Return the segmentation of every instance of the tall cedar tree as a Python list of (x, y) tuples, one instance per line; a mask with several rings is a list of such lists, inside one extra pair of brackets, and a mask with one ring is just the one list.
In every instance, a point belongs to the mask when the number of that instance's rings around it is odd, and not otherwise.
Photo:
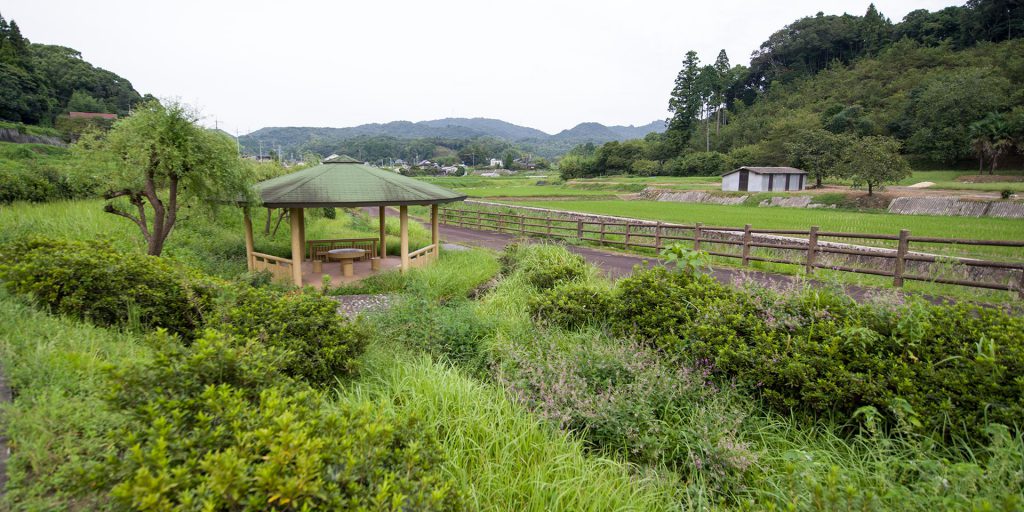
[(683, 62), (683, 67), (678, 74), (670, 97), (668, 111), (673, 114), (668, 120), (667, 134), (682, 147), (689, 139), (694, 120), (699, 116), (702, 103), (697, 87), (697, 83), (700, 72), (700, 62), (696, 51), (688, 51)]

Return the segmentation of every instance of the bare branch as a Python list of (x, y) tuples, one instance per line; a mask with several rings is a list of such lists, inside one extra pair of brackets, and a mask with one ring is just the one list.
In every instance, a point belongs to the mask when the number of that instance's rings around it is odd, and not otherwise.
[(111, 204), (107, 204), (104, 208), (105, 212), (126, 218), (137, 224), (140, 228), (145, 239), (149, 242), (151, 238), (148, 228), (144, 220), (136, 217), (118, 208)]

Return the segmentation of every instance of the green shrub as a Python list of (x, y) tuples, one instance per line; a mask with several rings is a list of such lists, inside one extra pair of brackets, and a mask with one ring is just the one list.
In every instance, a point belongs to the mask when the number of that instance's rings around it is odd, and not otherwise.
[(368, 334), (360, 323), (348, 321), (337, 313), (338, 303), (322, 294), (308, 290), (286, 293), (265, 289), (246, 288), (239, 294), (236, 304), (227, 311), (223, 324), (224, 331), (243, 337), (254, 338), (287, 354), (279, 364), (286, 374), (301, 378), (315, 385), (329, 385), (339, 378), (351, 376), (356, 370), (358, 357), (364, 350)]
[(558, 427), (580, 435), (592, 448), (622, 456), (637, 463), (671, 467), (688, 479), (699, 477), (719, 489), (741, 482), (756, 458), (737, 434), (744, 415), (731, 406), (727, 395), (709, 382), (707, 368), (688, 366), (647, 347), (608, 339), (583, 332), (561, 340), (555, 335), (536, 343), (512, 345), (502, 357), (502, 364), (495, 368), (495, 378), (513, 398)]
[(846, 296), (813, 290), (784, 297), (770, 292), (746, 293), (730, 290), (706, 276), (675, 273), (660, 268), (638, 272), (619, 282), (615, 329), (692, 360), (710, 360), (716, 369), (749, 389), (756, 390), (765, 402), (783, 414), (795, 410), (815, 414), (834, 413), (844, 420), (863, 420), (865, 410), (887, 419), (889, 423), (948, 441), (957, 438), (982, 441), (987, 424), (998, 423), (1017, 428), (1024, 420), (1024, 342), (1024, 319), (996, 310), (963, 305), (933, 306), (915, 302), (902, 306), (859, 305)]
[(31, 238), (10, 243), (0, 249), (0, 278), (11, 292), (31, 295), (54, 312), (85, 319), (100, 325), (127, 325), (131, 327), (163, 328), (189, 339), (203, 325), (205, 316), (212, 311), (216, 286), (205, 278), (177, 267), (164, 259), (132, 253), (119, 253), (107, 242), (100, 241), (84, 242), (38, 238)]
[(113, 455), (86, 465), (84, 488), (108, 490), (117, 508), (163, 510), (460, 510), (460, 496), (453, 483), (440, 473), (441, 451), (434, 436), (413, 417), (387, 417), (368, 404), (343, 404), (327, 409), (320, 394), (281, 378), (273, 369), (275, 355), (262, 352), (259, 344), (242, 344), (211, 331), (187, 348), (164, 336), (155, 346), (165, 350), (152, 361), (111, 371), (114, 388), (111, 404), (124, 409), (129, 418), (124, 428), (109, 434)]
[(526, 281), (539, 290), (549, 289), (561, 283), (587, 279), (593, 275), (593, 268), (589, 266), (581, 256), (571, 253), (562, 246), (551, 244), (537, 244), (523, 247), (517, 257), (516, 268), (521, 272)]
[(731, 164), (731, 160), (727, 155), (713, 151), (707, 152), (701, 152), (691, 153), (679, 158), (673, 158), (666, 162), (664, 169), (666, 174), (674, 176), (717, 176), (729, 170)]
[(465, 299), (449, 301), (443, 304), (425, 297), (410, 294), (375, 319), (375, 330), (382, 338), (400, 342), (407, 346), (425, 351), (435, 358), (450, 361), (471, 370), (480, 370), (485, 366), (483, 343), (495, 329), (495, 321), (476, 312), (475, 304)]
[(531, 300), (530, 307), (532, 317), (539, 323), (566, 328), (577, 328), (587, 325), (602, 323), (608, 320), (614, 304), (611, 293), (607, 288), (592, 284), (584, 283), (571, 282), (561, 284), (536, 296)]

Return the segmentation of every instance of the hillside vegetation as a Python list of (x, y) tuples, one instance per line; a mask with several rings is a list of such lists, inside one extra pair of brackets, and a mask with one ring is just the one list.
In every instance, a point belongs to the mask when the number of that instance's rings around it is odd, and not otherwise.
[(818, 14), (802, 18), (777, 31), (755, 51), (749, 65), (732, 65), (723, 49), (712, 63), (702, 63), (696, 52), (687, 52), (667, 102), (671, 115), (666, 133), (648, 135), (642, 140), (609, 143), (597, 148), (577, 147), (562, 162), (563, 176), (575, 177), (625, 173), (644, 175), (715, 175), (741, 165), (790, 165), (806, 169), (815, 178), (838, 176), (869, 185), (900, 181), (908, 172), (899, 165), (873, 176), (862, 169), (879, 167), (863, 160), (864, 153), (900, 153), (918, 168), (980, 167), (993, 174), (997, 169), (1020, 166), (1024, 142), (1024, 37), (1024, 5), (996, 0), (970, 0), (966, 5), (937, 11), (915, 10), (895, 24), (870, 4), (863, 16)]
[(24, 36), (15, 20), (8, 22), (0, 15), (0, 119), (34, 125), (52, 126), (58, 115), (71, 111), (99, 112), (126, 115), (133, 104), (143, 101), (142, 96), (134, 89), (129, 81), (109, 71), (95, 67), (83, 59), (81, 53), (74, 49), (60, 46), (32, 43)]

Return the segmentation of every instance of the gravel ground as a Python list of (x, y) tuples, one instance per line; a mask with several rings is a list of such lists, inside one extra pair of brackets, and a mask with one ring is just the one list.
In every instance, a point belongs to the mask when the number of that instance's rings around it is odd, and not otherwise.
[(347, 317), (353, 318), (363, 312), (374, 311), (385, 309), (390, 306), (390, 296), (383, 294), (362, 294), (358, 295), (349, 295), (337, 296), (331, 297), (339, 303), (338, 313)]

